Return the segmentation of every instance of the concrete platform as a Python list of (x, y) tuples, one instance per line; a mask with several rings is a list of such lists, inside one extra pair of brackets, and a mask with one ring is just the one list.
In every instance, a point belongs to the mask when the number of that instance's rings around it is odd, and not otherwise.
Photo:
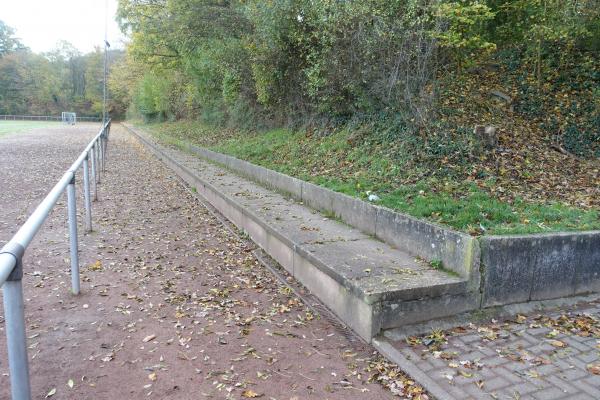
[(471, 291), (469, 283), (465, 278), (432, 268), (429, 264), (339, 221), (331, 219), (289, 196), (265, 188), (247, 179), (192, 155), (158, 144), (144, 133), (130, 128), (134, 135), (199, 194), (248, 235), (255, 242), (322, 301), (361, 337), (370, 342), (381, 330), (414, 324), (475, 309), (480, 306), (481, 297), (478, 291)]

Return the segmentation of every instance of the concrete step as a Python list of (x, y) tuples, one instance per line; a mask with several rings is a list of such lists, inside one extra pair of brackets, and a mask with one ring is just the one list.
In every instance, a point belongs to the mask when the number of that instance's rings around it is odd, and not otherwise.
[(265, 188), (228, 170), (176, 149), (161, 145), (139, 130), (129, 128), (139, 139), (203, 197), (238, 227), (322, 301), (359, 335), (369, 341), (382, 330), (421, 322), (470, 310), (479, 306), (477, 295), (470, 292), (467, 279), (432, 268), (429, 264), (370, 236), (350, 226), (326, 216), (287, 196)]

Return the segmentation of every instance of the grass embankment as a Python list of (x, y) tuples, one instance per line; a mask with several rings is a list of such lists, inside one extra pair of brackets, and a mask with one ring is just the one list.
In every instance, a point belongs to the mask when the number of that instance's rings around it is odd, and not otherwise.
[[(450, 226), (475, 235), (486, 234), (509, 234), (600, 229), (600, 220), (593, 186), (590, 191), (586, 185), (597, 183), (598, 170), (589, 172), (592, 176), (591, 180), (569, 189), (577, 192), (564, 197), (560, 186), (540, 189), (535, 185), (528, 185), (527, 179), (537, 182), (546, 182), (556, 170), (547, 158), (526, 160), (529, 175), (507, 173), (504, 163), (490, 165), (484, 157), (479, 157), (476, 162), (456, 168), (443, 168), (444, 158), (438, 166), (417, 161), (403, 142), (378, 139), (347, 129), (335, 130), (327, 135), (322, 135), (278, 129), (260, 133), (237, 132), (233, 130), (209, 128), (197, 122), (179, 122), (141, 125), (160, 139), (175, 144), (186, 141), (237, 157), (244, 160), (366, 200), (368, 190), (381, 198), (377, 203), (414, 216)], [(574, 161), (582, 168), (599, 168), (596, 162), (579, 160), (557, 153), (557, 161), (568, 169)], [(574, 171), (564, 170), (566, 180)], [(562, 157), (570, 158), (567, 163)]]
[(57, 122), (47, 121), (0, 121), (0, 137), (6, 136), (12, 134), (20, 133), (32, 130), (38, 128), (44, 128), (55, 124), (56, 126)]

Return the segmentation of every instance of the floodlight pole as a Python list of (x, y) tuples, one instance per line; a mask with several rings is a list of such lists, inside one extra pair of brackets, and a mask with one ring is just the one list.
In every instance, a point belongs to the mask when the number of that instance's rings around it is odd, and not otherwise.
[(102, 123), (105, 124), (107, 120), (106, 101), (107, 103), (107, 48), (108, 44), (107, 37), (107, 23), (108, 5), (108, 1), (106, 0), (105, 5), (106, 10), (105, 13), (105, 24), (104, 47), (104, 66), (103, 89), (103, 114)]

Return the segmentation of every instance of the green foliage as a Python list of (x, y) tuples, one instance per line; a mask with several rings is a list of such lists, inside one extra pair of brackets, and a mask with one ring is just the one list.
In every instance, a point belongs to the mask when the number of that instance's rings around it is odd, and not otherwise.
[[(347, 118), (357, 113), (387, 108), (412, 108), (424, 116), (431, 107), (431, 89), (426, 89), (435, 74), (433, 39), (428, 34), (429, 19), (422, 15), (428, 5), (428, 0), (344, 2), (326, 1), (320, 2), (283, 0), (274, 2), (189, 0), (142, 2), (121, 0), (119, 16), (122, 27), (133, 31), (129, 53), (135, 60), (154, 72), (167, 71), (182, 71), (193, 83), (198, 93), (199, 106), (198, 115), (217, 123), (243, 119), (236, 113), (284, 121), (293, 113), (299, 117), (316, 115)], [(421, 48), (410, 45), (416, 39), (421, 41)]]
[(497, 18), (491, 31), (498, 39), (506, 44), (511, 44), (525, 48), (525, 60), (534, 66), (538, 85), (542, 84), (543, 75), (549, 70), (548, 61), (557, 60), (562, 64), (580, 50), (591, 51), (600, 47), (600, 1), (594, 0), (495, 0), (492, 8), (497, 12)]
[[(439, 102), (454, 94), (444, 93), (445, 76), (462, 81), (498, 62), (519, 80), (489, 82), (498, 90), (505, 84), (513, 90), (515, 112), (546, 130), (549, 138), (575, 154), (587, 157), (597, 154), (598, 100), (577, 105), (564, 99), (568, 96), (592, 99), (599, 83), (600, 9), (599, 0), (356, 0), (344, 1), (280, 0), (270, 1), (248, 0), (155, 0), (149, 1), (119, 0), (119, 20), (122, 27), (132, 33), (126, 62), (116, 71), (127, 80), (125, 91), (111, 84), (121, 107), (131, 101), (130, 112), (147, 119), (166, 120), (185, 118), (198, 119), (210, 125), (249, 128), (281, 126), (300, 126), (318, 131), (316, 136), (327, 135), (343, 126), (367, 131), (360, 140), (385, 143), (414, 152), (411, 163), (430, 163), (444, 173), (452, 173), (445, 165), (468, 164), (480, 145), (471, 133), (472, 127), (488, 117), (489, 105), (483, 105), (477, 115), (467, 115), (469, 107), (443, 107)], [(455, 123), (459, 114), (469, 123)]]
[(222, 87), (222, 93), (223, 99), (226, 104), (235, 104), (238, 100), (240, 96), (241, 79), (240, 76), (233, 71), (228, 70), (224, 72)]
[(6, 54), (16, 51), (25, 49), (23, 45), (14, 35), (14, 29), (7, 25), (0, 19), (0, 57)]
[(496, 44), (488, 41), (484, 38), (485, 33), (484, 28), (484, 24), (494, 18), (495, 14), (487, 5), (480, 1), (458, 2), (454, 1), (452, 2), (442, 2), (435, 6), (435, 15), (447, 26), (446, 29), (435, 31), (431, 34), (439, 40), (440, 46), (449, 50), (458, 66), (471, 66), (476, 64), (478, 58), (483, 54), (488, 54), (496, 49)]
[[(241, 38), (243, 33), (249, 30), (247, 20), (242, 13), (243, 7), (241, 1), (226, 2), (211, 0), (183, 0), (163, 1), (159, 0), (150, 2), (120, 1), (118, 18), (122, 28), (132, 30), (132, 42), (128, 49), (129, 62), (144, 66), (135, 81), (140, 88), (129, 91), (135, 108), (147, 117), (160, 119), (189, 117), (193, 114), (210, 123), (221, 124), (227, 122), (230, 111), (240, 109), (242, 104), (248, 104), (248, 97), (254, 98), (244, 43)], [(165, 99), (171, 103), (158, 106)], [(161, 79), (148, 78), (148, 72), (154, 77)], [(152, 89), (147, 86), (154, 84), (158, 86)]]
[(134, 63), (128, 55), (126, 55), (115, 61), (111, 68), (108, 78), (109, 106), (109, 114), (113, 116), (124, 116), (128, 110), (133, 111), (132, 101), (133, 95), (137, 87), (138, 76), (142, 73), (138, 65)]
[[(65, 110), (73, 111), (82, 116), (86, 115), (97, 116), (102, 113), (103, 71), (104, 55), (99, 50), (83, 55), (67, 42), (60, 42), (54, 51), (43, 54), (36, 54), (22, 48), (9, 52), (0, 57), (0, 114), (51, 114), (56, 115)], [(123, 115), (126, 107), (111, 101), (108, 105), (113, 116)], [(111, 51), (109, 55), (109, 68), (123, 55), (121, 51)]]
[(459, 277), (459, 274), (452, 270), (448, 269), (444, 266), (442, 261), (438, 259), (434, 259), (429, 262), (430, 266), (435, 269), (442, 272), (454, 277)]
[[(251, 38), (250, 50), (257, 95), (260, 102), (282, 112), (323, 115), (333, 119), (390, 109), (414, 108), (417, 113), (426, 112), (420, 102), (429, 96), (426, 86), (431, 83), (436, 70), (433, 57), (434, 45), (426, 31), (431, 21), (423, 15), (429, 2), (416, 0), (390, 2), (379, 0), (341, 2), (331, 1), (306, 1), (252, 2), (249, 17), (256, 27), (256, 32)], [(417, 41), (421, 46), (412, 46)]]

